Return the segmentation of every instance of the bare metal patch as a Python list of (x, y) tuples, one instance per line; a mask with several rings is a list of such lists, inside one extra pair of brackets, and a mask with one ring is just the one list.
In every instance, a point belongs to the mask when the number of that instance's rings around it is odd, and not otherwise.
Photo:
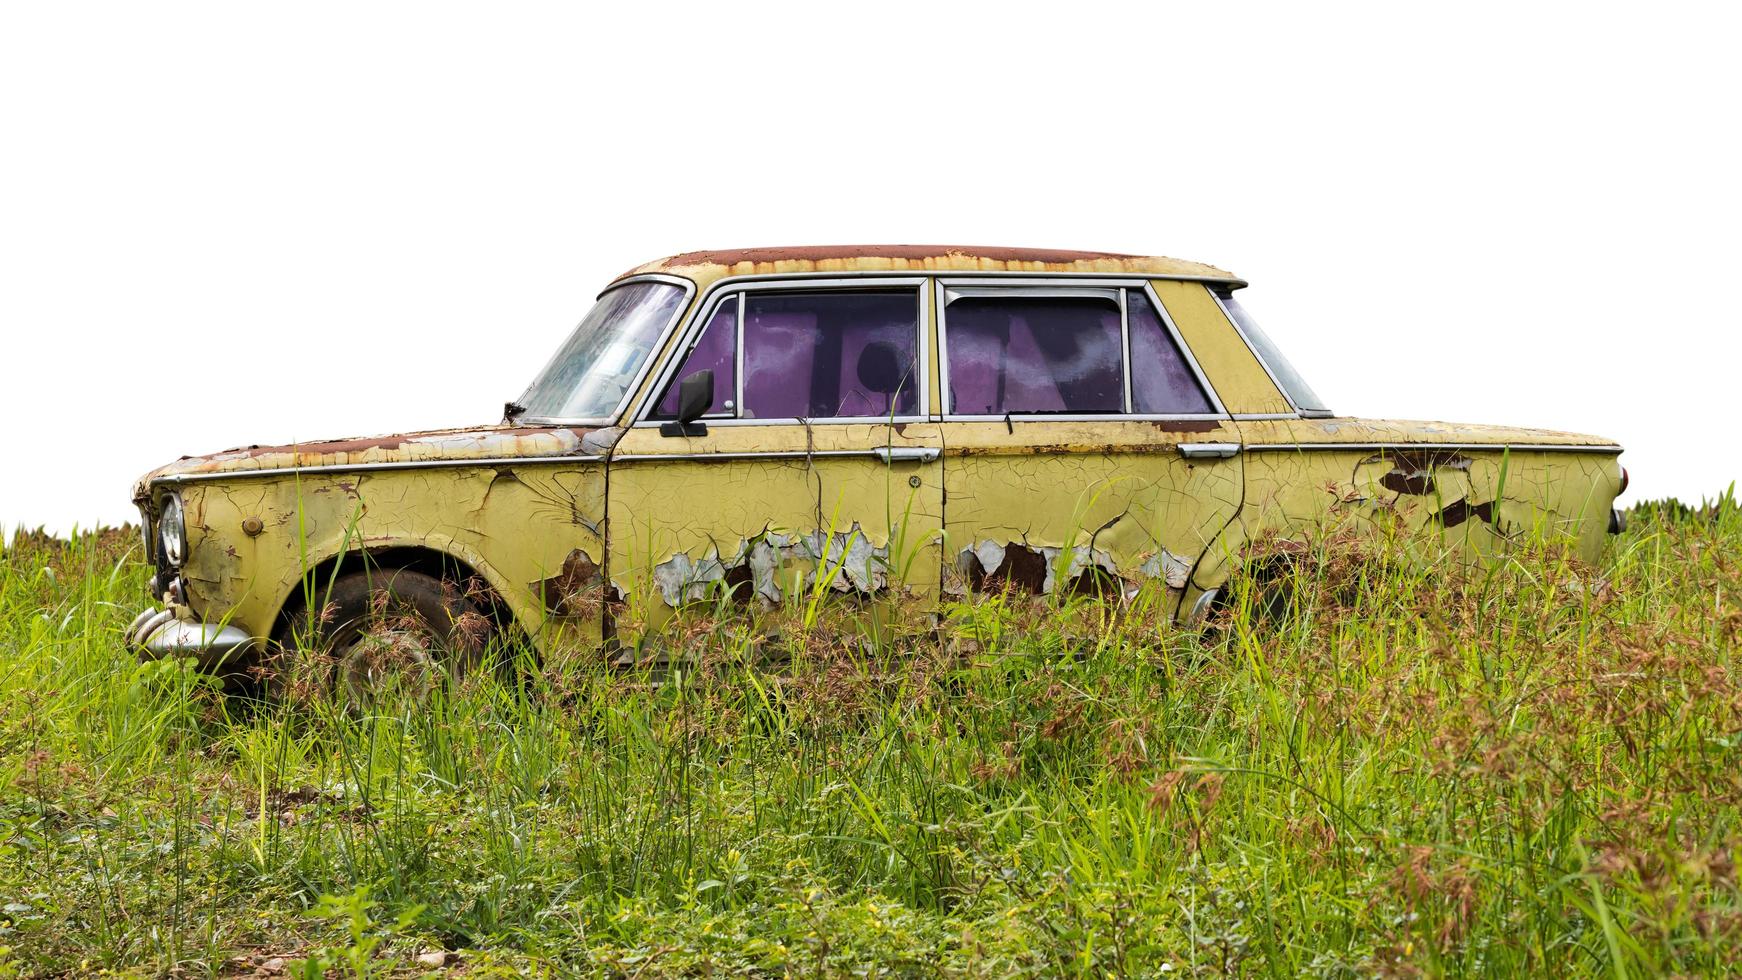
[(530, 584), (530, 590), (541, 598), (548, 612), (554, 615), (574, 615), (583, 611), (587, 595), (599, 586), (599, 567), (583, 550), (573, 549), (566, 558), (558, 575)]
[(653, 571), (654, 584), (668, 605), (676, 606), (706, 598), (714, 588), (714, 584), (723, 581), (726, 569), (716, 555), (695, 559), (684, 553), (678, 553), (667, 561), (656, 566)]
[[(833, 592), (875, 594), (887, 588), (890, 568), (889, 548), (874, 546), (856, 523), (846, 531), (815, 530), (799, 536), (771, 530), (744, 542), (730, 555), (722, 558), (717, 548), (699, 558), (680, 553), (654, 568), (654, 582), (667, 605), (676, 606), (708, 597), (721, 583), (749, 589), (751, 594), (770, 605), (781, 602), (787, 586), (803, 589), (817, 584), (819, 573)], [(807, 563), (810, 567), (782, 582), (781, 569), (792, 563)]]

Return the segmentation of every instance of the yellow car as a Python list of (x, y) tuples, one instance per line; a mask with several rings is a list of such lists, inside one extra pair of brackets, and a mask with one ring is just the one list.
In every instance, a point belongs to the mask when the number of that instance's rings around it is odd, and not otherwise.
[(1346, 418), (1330, 411), (1237, 302), (1242, 279), (1207, 265), (1161, 257), (1009, 248), (858, 246), (686, 253), (646, 264), (616, 279), (499, 425), (280, 446), (252, 446), (170, 463), (137, 482), (156, 599), (127, 633), (143, 654), (240, 663), (301, 631), (342, 652), (357, 644), (373, 595), (396, 599), (413, 657), (451, 655), (512, 629), (540, 648), (634, 644), (656, 636), (686, 604), (727, 602), (772, 615), (818, 593), (931, 607), (992, 589), (1047, 594), (1091, 588), (1118, 602), (1150, 589), (1182, 621), (1202, 612), (1253, 548), (1322, 535), (1329, 526), (1409, 530), (1473, 561), (1529, 538), (1561, 540), (1594, 559), (1626, 481), (1611, 440), (1536, 429)]

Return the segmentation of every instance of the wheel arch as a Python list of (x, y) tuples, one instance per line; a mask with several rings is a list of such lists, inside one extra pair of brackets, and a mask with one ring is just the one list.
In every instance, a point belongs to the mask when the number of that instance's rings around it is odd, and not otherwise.
[(521, 613), (507, 600), (507, 584), (499, 572), (479, 556), (455, 542), (446, 541), (386, 539), (351, 542), (351, 547), (341, 547), (310, 565), (281, 599), (271, 619), (269, 638), (276, 638), (293, 616), (305, 607), (318, 588), (342, 575), (369, 570), (412, 570), (461, 585), (499, 628), (520, 628)]

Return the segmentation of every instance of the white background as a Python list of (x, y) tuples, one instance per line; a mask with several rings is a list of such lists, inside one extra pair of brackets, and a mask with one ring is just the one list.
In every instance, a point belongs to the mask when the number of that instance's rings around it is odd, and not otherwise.
[(9, 4), (0, 15), (0, 403), (0, 525), (59, 529), (129, 519), (129, 481), (172, 457), (232, 446), (495, 421), (612, 276), (657, 255), (709, 247), (873, 242), (1023, 245), (1174, 255), (1219, 264), (1253, 281), (1241, 298), (1338, 412), (1371, 416), (1496, 422), (1596, 432), (1625, 442), (1634, 498), (1713, 496), (1742, 473), (1735, 419), (1738, 382), (1738, 17), (1733, 7), (1458, 5), (1099, 6), (1080, 2), (1029, 12), (1015, 4), (677, 5)]

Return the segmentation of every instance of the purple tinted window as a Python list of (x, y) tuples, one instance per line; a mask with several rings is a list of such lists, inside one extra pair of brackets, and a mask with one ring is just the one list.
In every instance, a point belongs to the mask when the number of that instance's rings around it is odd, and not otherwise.
[(899, 291), (825, 291), (785, 294), (746, 294), (744, 334), (744, 417), (768, 419), (908, 416), (916, 413), (917, 292), (911, 289)]
[(1215, 411), (1146, 293), (1139, 289), (1128, 289), (1126, 293), (1131, 350), (1131, 376), (1133, 411), (1139, 414), (1207, 414)]
[(720, 304), (678, 372), (672, 379), (659, 403), (656, 417), (676, 418), (680, 382), (695, 372), (710, 369), (714, 372), (714, 399), (708, 415), (732, 414), (736, 383), (735, 368), (737, 309), (737, 296), (726, 299)]
[(962, 415), (1002, 415), (1008, 413), (1120, 413), (1123, 409), (1122, 339), (1117, 301), (1105, 296), (1054, 297), (1008, 296), (958, 296), (946, 310), (951, 412)]

